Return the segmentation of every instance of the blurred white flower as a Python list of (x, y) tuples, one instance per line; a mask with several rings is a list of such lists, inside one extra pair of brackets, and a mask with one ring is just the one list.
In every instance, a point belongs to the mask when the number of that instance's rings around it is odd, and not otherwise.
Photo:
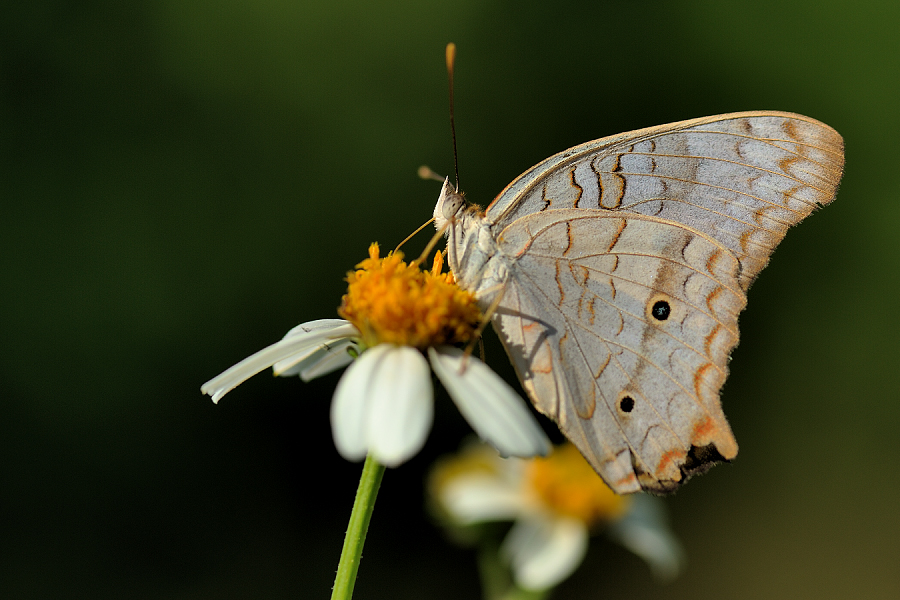
[(349, 460), (360, 460), (370, 453), (382, 464), (396, 467), (421, 450), (433, 420), (433, 391), (428, 362), (476, 433), (505, 456), (531, 456), (547, 454), (551, 445), (523, 400), (503, 380), (479, 360), (448, 344), (465, 342), (471, 337), (481, 316), (470, 294), (457, 287), (451, 275), (441, 273), (439, 258), (430, 274), (402, 261), (402, 253), (379, 258), (377, 245), (371, 246), (369, 258), (347, 279), (350, 285), (339, 312), (348, 319), (323, 319), (302, 324), (289, 331), (282, 340), (257, 352), (204, 384), (200, 389), (216, 402), (237, 385), (270, 366), (280, 376), (298, 375), (306, 381), (349, 365), (336, 388), (330, 413), (334, 442), (340, 454)]
[(680, 544), (668, 528), (661, 500), (647, 495), (618, 496), (605, 485), (572, 444), (557, 446), (549, 457), (530, 460), (502, 459), (479, 444), (470, 445), (455, 456), (439, 462), (432, 471), (429, 486), (430, 497), (450, 527), (464, 527), (492, 521), (514, 521), (501, 546), (501, 555), (511, 569), (516, 584), (525, 590), (541, 590), (554, 587), (573, 573), (585, 556), (591, 532), (601, 531), (645, 560), (659, 579), (671, 579), (678, 575), (683, 563), (683, 553)]

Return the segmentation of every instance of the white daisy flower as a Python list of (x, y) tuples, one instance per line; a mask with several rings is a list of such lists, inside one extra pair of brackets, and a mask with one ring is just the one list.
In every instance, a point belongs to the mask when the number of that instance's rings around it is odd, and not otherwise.
[(591, 532), (601, 531), (645, 560), (656, 576), (662, 579), (674, 579), (683, 565), (683, 554), (680, 545), (667, 525), (661, 500), (647, 495), (618, 496), (606, 486), (572, 444), (557, 446), (549, 457), (530, 460), (502, 459), (479, 444), (470, 445), (458, 455), (438, 463), (431, 474), (428, 494), (447, 524), (453, 527), (466, 527), (491, 521), (514, 521), (501, 546), (501, 556), (509, 567), (518, 586), (529, 591), (553, 588), (574, 572), (585, 556)]
[(360, 460), (370, 453), (382, 465), (397, 466), (416, 454), (423, 445), (433, 420), (433, 394), (429, 364), (475, 432), (503, 455), (524, 457), (547, 454), (551, 445), (529, 409), (512, 388), (482, 362), (450, 344), (467, 342), (473, 334), (481, 316), (470, 294), (456, 286), (451, 274), (443, 274), (438, 253), (432, 273), (422, 271), (417, 265), (404, 263), (400, 252), (380, 259), (377, 245), (370, 246), (370, 258), (348, 277), (348, 294), (344, 296), (340, 313), (348, 319), (323, 319), (302, 324), (289, 331), (282, 340), (250, 356), (203, 385), (200, 389), (217, 403), (227, 392), (257, 373), (272, 366), (277, 376), (298, 375), (306, 381), (349, 365), (336, 388), (330, 413), (335, 444), (341, 455), (350, 460)]

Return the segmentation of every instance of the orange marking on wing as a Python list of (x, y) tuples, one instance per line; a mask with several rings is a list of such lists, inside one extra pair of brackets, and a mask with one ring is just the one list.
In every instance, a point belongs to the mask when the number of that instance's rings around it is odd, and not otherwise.
[(710, 333), (706, 337), (704, 341), (704, 352), (707, 357), (712, 358), (711, 356), (710, 347), (715, 337), (722, 328), (722, 324), (717, 323)]
[(717, 287), (709, 294), (706, 301), (706, 305), (710, 312), (714, 315), (716, 314), (716, 310), (712, 306), (713, 301), (720, 295), (723, 289), (722, 287)]
[(709, 257), (706, 263), (706, 268), (709, 274), (713, 274), (715, 266), (715, 264), (719, 257), (721, 253), (720, 249), (716, 249)]
[(786, 191), (783, 194), (783, 205), (787, 207), (789, 205), (789, 201), (801, 190), (806, 186), (801, 185), (797, 185)]
[(784, 173), (788, 175), (792, 175), (790, 169), (794, 165), (792, 164), (802, 159), (798, 156), (791, 156), (783, 159), (778, 162), (778, 166)]
[(565, 300), (565, 292), (562, 285), (560, 277), (560, 262), (556, 260), (555, 265), (555, 278), (558, 288), (560, 296), (559, 302), (561, 306)]
[(583, 188), (576, 183), (575, 178), (575, 168), (572, 168), (569, 172), (569, 177), (570, 183), (577, 191), (575, 200), (572, 207), (578, 208), (583, 192)]
[(799, 140), (799, 134), (797, 133), (796, 126), (793, 121), (787, 120), (783, 120), (782, 127), (787, 136), (794, 140)]
[(672, 462), (677, 463), (683, 461), (687, 454), (686, 451), (679, 449), (673, 449), (665, 452), (662, 456), (656, 469), (655, 474), (660, 479), (662, 475)]
[(769, 205), (767, 205), (756, 209), (753, 213), (753, 219), (758, 225), (762, 226), (761, 220), (763, 216), (764, 211), (772, 207)]
[(607, 252), (611, 252), (614, 247), (618, 241), (622, 233), (626, 227), (627, 223), (623, 218), (620, 222), (618, 229), (611, 242), (607, 249)]
[(702, 384), (706, 374), (709, 370), (714, 369), (714, 365), (711, 363), (706, 363), (697, 370), (694, 376), (694, 382), (695, 395), (699, 401), (701, 398), (701, 392), (700, 387)]
[(520, 257), (526, 253), (530, 248), (532, 244), (533, 240), (533, 238), (527, 241), (527, 242), (519, 252), (517, 252), (516, 257)]
[[(782, 227), (786, 227), (790, 225), (790, 222), (776, 216), (771, 216), (764, 214), (768, 211), (775, 211), (779, 206), (775, 204), (768, 204), (759, 208), (754, 211), (754, 219), (761, 229), (772, 231), (777, 231)], [(762, 219), (767, 219), (772, 222), (768, 228)], [(785, 205), (788, 203), (785, 200)]]
[(617, 190), (617, 194), (614, 205), (610, 208), (616, 209), (621, 206), (626, 193), (627, 179), (618, 173), (622, 169), (618, 164), (618, 157), (617, 159), (617, 166), (612, 175), (618, 183)]
[(631, 484), (635, 483), (637, 480), (636, 474), (632, 472), (628, 475), (614, 482), (614, 487), (622, 487)]
[[(578, 299), (578, 306), (577, 313), (580, 320), (582, 317), (582, 313), (584, 310), (584, 303), (587, 297), (587, 290), (585, 287), (585, 281), (579, 283), (581, 287), (581, 292)], [(570, 262), (569, 265), (569, 270), (572, 277), (575, 282), (578, 283), (578, 275), (576, 269), (576, 265)], [(589, 299), (589, 303), (593, 303), (593, 299)], [(583, 268), (582, 266), (582, 274), (584, 274)], [(585, 275), (585, 280), (586, 280), (587, 275)]]
[(752, 229), (749, 229), (742, 233), (739, 240), (741, 249), (744, 254), (747, 254), (747, 244), (748, 246), (750, 236), (756, 231)]
[(605, 192), (604, 188), (602, 175), (597, 171), (596, 166), (594, 161), (591, 161), (590, 164), (591, 169), (595, 176), (598, 185), (598, 189), (597, 208), (603, 208), (603, 203), (602, 205), (603, 197)]
[(606, 359), (603, 364), (599, 366), (599, 368), (595, 371), (594, 378), (597, 379), (602, 375), (606, 368), (609, 364), (611, 359), (611, 353), (608, 353)]
[(563, 252), (563, 256), (567, 256), (567, 255), (570, 250), (572, 246), (572, 240), (571, 223), (569, 222), (565, 222), (566, 228), (567, 243), (566, 247)]
[(708, 414), (694, 425), (691, 437), (691, 444), (698, 447), (707, 445), (718, 429), (715, 423)]

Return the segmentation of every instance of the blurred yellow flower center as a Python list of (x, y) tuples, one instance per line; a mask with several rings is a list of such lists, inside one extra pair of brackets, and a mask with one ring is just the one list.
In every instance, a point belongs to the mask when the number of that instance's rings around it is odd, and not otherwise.
[(411, 265), (404, 262), (402, 253), (389, 253), (387, 257), (380, 259), (378, 243), (373, 243), (369, 249), (369, 258), (357, 264), (357, 270), (348, 276), (348, 292), (343, 297), (339, 314), (360, 329), (363, 342), (368, 346), (384, 343), (392, 343), (420, 348), (444, 344), (464, 343), (471, 339), (482, 317), (472, 294), (458, 287), (452, 274), (441, 272), (443, 264), (441, 253), (436, 253), (432, 271), (422, 271), (414, 261)]
[(432, 498), (440, 498), (444, 490), (456, 480), (474, 475), (482, 475), (490, 477), (500, 477), (497, 452), (492, 447), (482, 444), (471, 444), (461, 452), (451, 457), (446, 456), (441, 458), (433, 465), (429, 474), (427, 485)]
[(572, 444), (557, 446), (549, 457), (535, 459), (529, 463), (527, 477), (528, 484), (545, 506), (554, 512), (579, 519), (589, 526), (616, 519), (624, 514), (629, 502), (628, 498), (617, 495), (606, 485)]

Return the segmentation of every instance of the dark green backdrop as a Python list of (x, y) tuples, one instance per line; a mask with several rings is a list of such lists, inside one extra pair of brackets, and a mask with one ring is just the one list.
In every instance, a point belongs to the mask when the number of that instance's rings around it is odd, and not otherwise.
[[(826, 121), (845, 136), (847, 173), (837, 201), (790, 233), (753, 289), (722, 400), (742, 449), (734, 465), (718, 467), (667, 500), (690, 562), (682, 578), (665, 588), (652, 582), (643, 563), (600, 540), (559, 598), (900, 598), (898, 326), (898, 123), (900, 119), (900, 9), (895, 1), (587, 2), (226, 2), (32, 2), (0, 9), (0, 328), (0, 596), (12, 598), (327, 598), (360, 466), (338, 459), (329, 435), (328, 406), (336, 375), (311, 384), (259, 375), (215, 406), (198, 392), (201, 383), (305, 320), (333, 316), (344, 288), (342, 278), (375, 239), (390, 248), (430, 215), (440, 186), (414, 176), (420, 163), (451, 171), (443, 49), (448, 40), (458, 43), (457, 116), (462, 183), (471, 199), (485, 204), (518, 173), (563, 148), (617, 132), (715, 113), (754, 109), (790, 110)], [(472, 598), (479, 592), (472, 555), (447, 545), (422, 512), (422, 475), (436, 456), (454, 449), (468, 429), (446, 397), (439, 396), (436, 426), (420, 456), (385, 476), (357, 587), (359, 598)], [(505, 355), (489, 342), (489, 362), (511, 378)]]

